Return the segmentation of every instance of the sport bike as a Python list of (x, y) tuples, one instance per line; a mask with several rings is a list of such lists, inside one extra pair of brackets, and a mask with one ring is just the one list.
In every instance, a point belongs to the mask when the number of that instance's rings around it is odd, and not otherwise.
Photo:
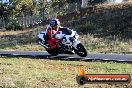
[(56, 43), (57, 47), (58, 48), (52, 49), (51, 49), (49, 44), (47, 43), (48, 37), (46, 33), (47, 32), (40, 32), (38, 35), (38, 41), (39, 39), (38, 43), (45, 48), (48, 53), (53, 56), (55, 56), (59, 54), (76, 54), (82, 57), (86, 57), (87, 56), (87, 52), (85, 48), (79, 40), (78, 41), (79, 36), (76, 31), (73, 30), (68, 28), (61, 28), (60, 31), (59, 31), (55, 34), (52, 36), (60, 41)]

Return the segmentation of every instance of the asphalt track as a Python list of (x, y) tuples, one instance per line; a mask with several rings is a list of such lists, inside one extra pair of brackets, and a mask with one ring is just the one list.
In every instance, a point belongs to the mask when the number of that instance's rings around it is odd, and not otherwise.
[(60, 54), (56, 56), (52, 56), (47, 53), (48, 52), (42, 51), (0, 51), (0, 56), (5, 56), (9, 57), (7, 56), (18, 57), (32, 57), (36, 58), (38, 57), (44, 59), (59, 59), (64, 60), (62, 59), (69, 60), (76, 60), (91, 61), (91, 60), (94, 61), (92, 60), (97, 61), (109, 61), (124, 62), (128, 62), (132, 63), (132, 54), (88, 54), (87, 57), (81, 57), (77, 55), (73, 54), (72, 55), (66, 54)]

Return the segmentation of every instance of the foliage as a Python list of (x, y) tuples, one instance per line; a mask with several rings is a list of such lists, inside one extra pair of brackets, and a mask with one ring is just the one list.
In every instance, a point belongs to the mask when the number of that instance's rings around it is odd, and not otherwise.
[(10, 19), (8, 24), (7, 25), (6, 30), (14, 30), (14, 31), (18, 30), (22, 30), (22, 28), (16, 19)]
[(16, 6), (15, 7), (15, 10), (18, 12), (17, 15), (25, 15), (23, 16), (27, 15), (31, 15), (33, 10), (33, 6), (34, 8), (33, 4), (34, 6), (33, 1), (34, 0), (14, 0), (12, 1), (12, 5)]
[(90, 0), (88, 1), (92, 4), (96, 4), (106, 2), (108, 0)]
[(0, 17), (2, 17), (7, 18), (10, 14), (10, 8), (9, 10), (10, 7), (6, 4), (8, 3), (0, 3)]
[(53, 7), (57, 5), (57, 6), (62, 7), (66, 2), (66, 0), (50, 0), (52, 1), (52, 5)]

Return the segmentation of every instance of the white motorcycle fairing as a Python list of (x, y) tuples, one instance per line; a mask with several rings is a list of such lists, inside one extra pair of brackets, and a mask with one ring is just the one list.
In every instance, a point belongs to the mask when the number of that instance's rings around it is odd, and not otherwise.
[[(62, 33), (62, 31), (57, 32), (57, 35), (56, 33), (55, 38), (60, 39), (62, 39), (62, 43), (69, 46), (73, 45), (73, 46), (75, 49), (78, 43), (79, 45), (80, 41), (78, 41), (79, 36), (76, 32), (76, 31), (71, 30), (71, 34), (69, 35), (64, 34), (66, 33)], [(71, 42), (70, 38), (74, 38), (74, 41)]]
[(46, 34), (46, 32), (40, 32), (38, 35), (38, 37), (44, 41), (45, 41), (44, 37)]

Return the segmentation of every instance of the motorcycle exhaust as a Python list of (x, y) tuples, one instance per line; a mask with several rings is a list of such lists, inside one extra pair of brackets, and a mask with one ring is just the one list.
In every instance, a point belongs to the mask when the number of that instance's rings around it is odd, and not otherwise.
[(40, 42), (39, 43), (40, 45), (47, 49), (48, 47), (49, 49), (49, 47), (45, 45)]

